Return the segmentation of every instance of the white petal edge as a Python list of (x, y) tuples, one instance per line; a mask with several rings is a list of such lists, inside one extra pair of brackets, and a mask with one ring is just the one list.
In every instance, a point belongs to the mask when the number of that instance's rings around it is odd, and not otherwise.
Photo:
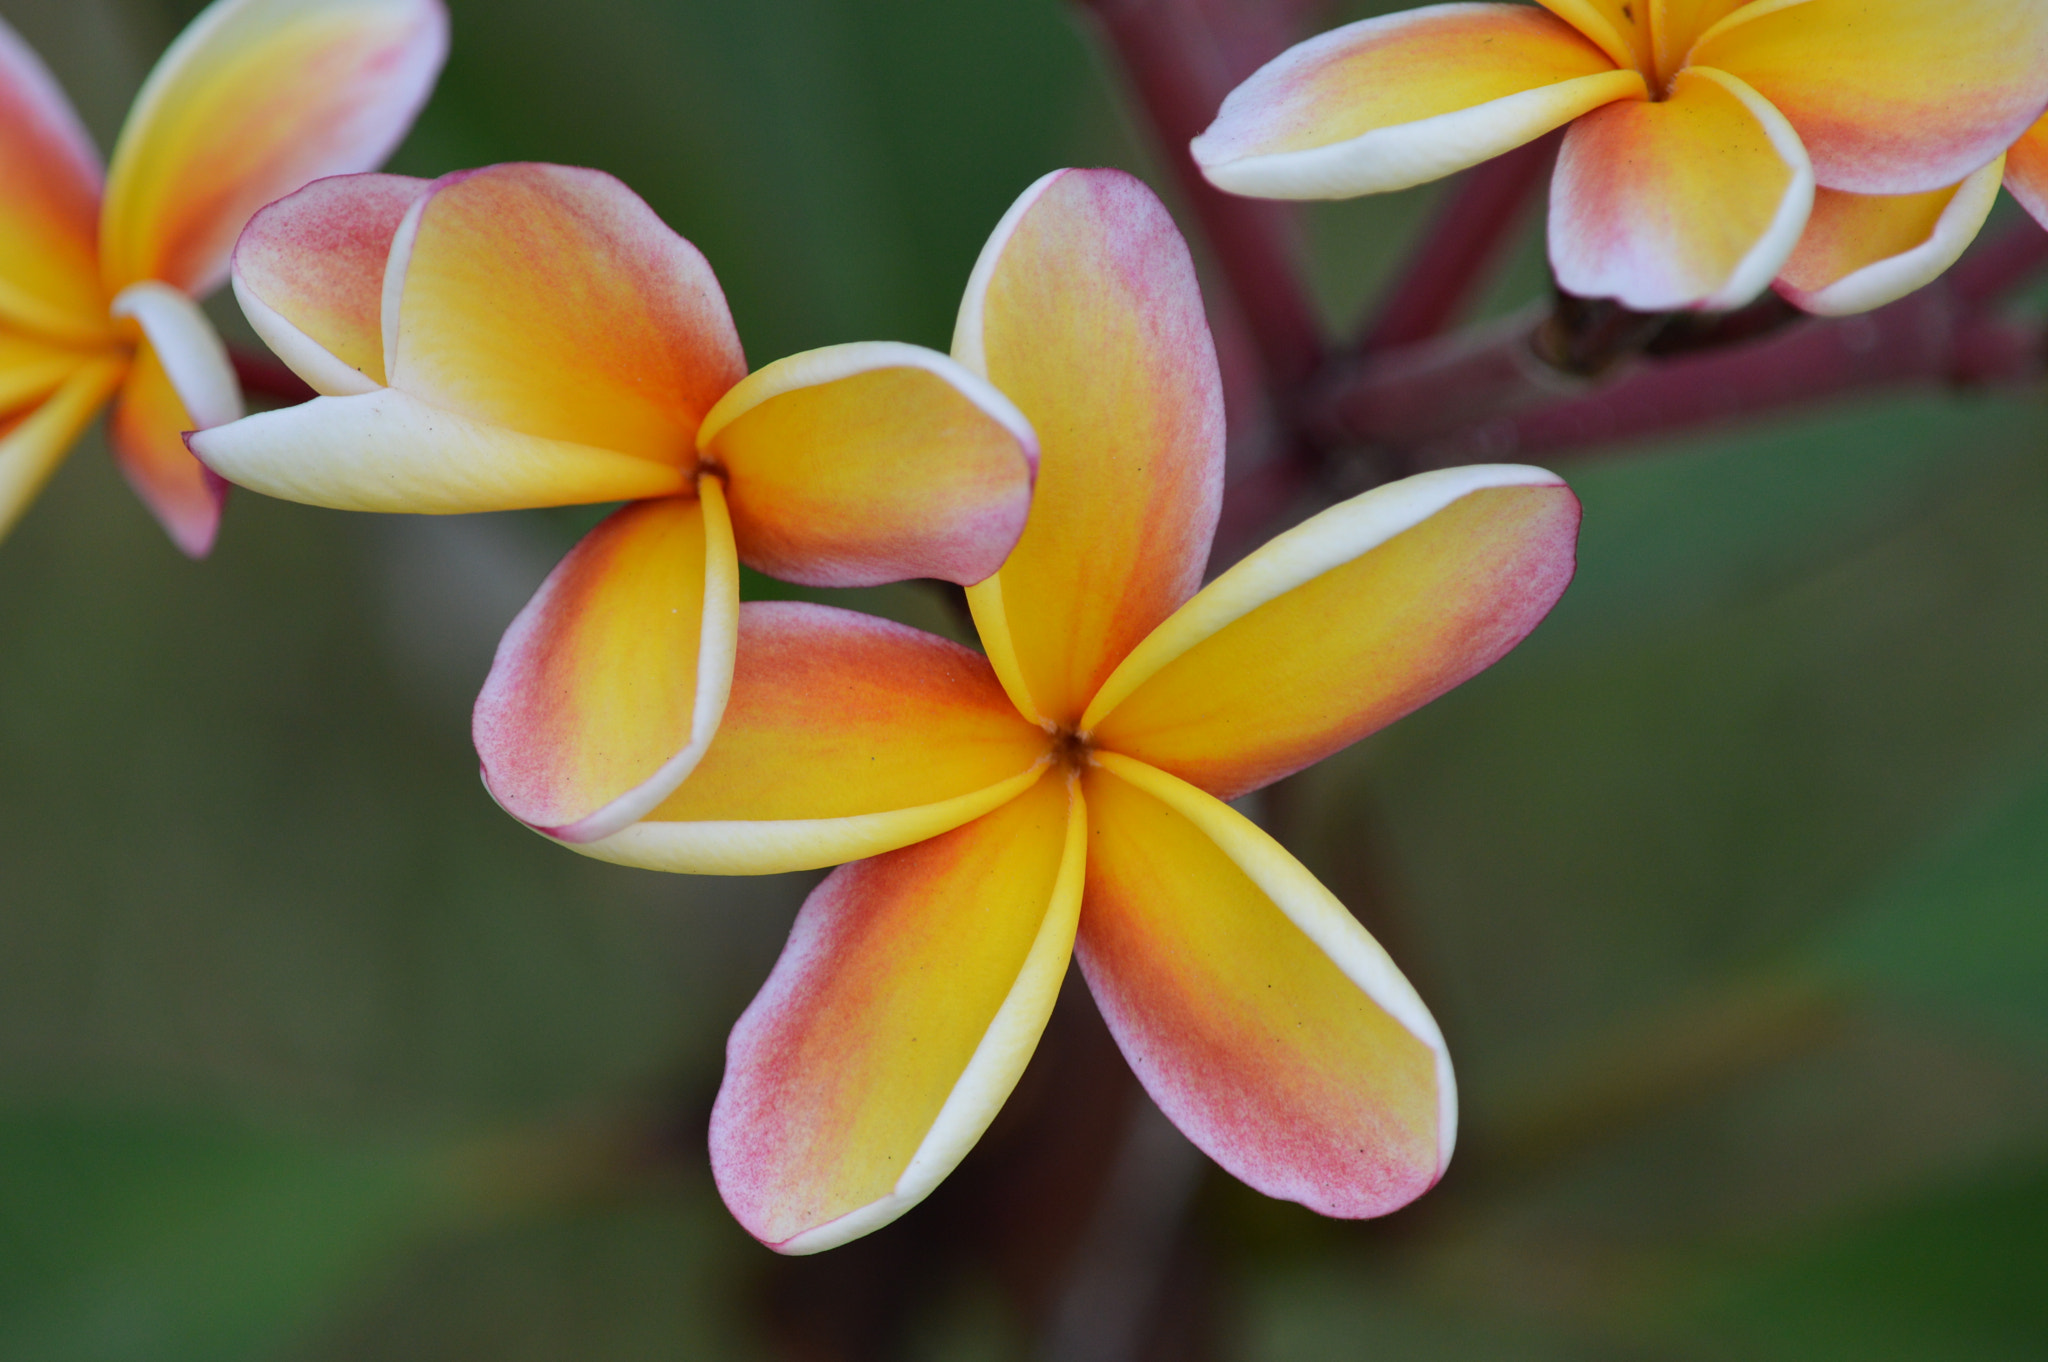
[(847, 1243), (897, 1219), (928, 1196), (973, 1148), (1012, 1092), (1034, 1052), (1057, 999), (1072, 954), (1085, 880), (1087, 829), (1085, 805), (1078, 783), (1068, 776), (1069, 810), (1062, 856), (1046, 912), (1020, 973), (890, 1195), (772, 1246), (780, 1253), (795, 1256), (817, 1253)]
[(1994, 205), (2003, 179), (2005, 159), (2004, 154), (1962, 182), (1936, 224), (1928, 240), (1912, 250), (1869, 264), (1810, 294), (1780, 282), (1778, 292), (1803, 310), (1818, 316), (1845, 316), (1868, 311), (1900, 299), (1933, 281), (1957, 261), (1976, 238)]
[(1324, 511), (1276, 537), (1211, 582), (1140, 642), (1107, 678), (1082, 716), (1081, 731), (1090, 731), (1154, 675), (1191, 648), (1278, 597), (1373, 550), (1472, 493), (1492, 488), (1565, 486), (1563, 479), (1545, 469), (1518, 465), (1470, 465), (1427, 472), (1386, 484)]
[(828, 819), (679, 822), (641, 821), (599, 841), (561, 844), (600, 861), (674, 873), (730, 875), (761, 875), (823, 868), (905, 847), (964, 825), (1025, 792), (1050, 768), (1046, 757), (1016, 776), (950, 799), (903, 809)]
[[(688, 743), (643, 783), (575, 823), (539, 831), (566, 843), (592, 842), (614, 834), (650, 813), (693, 772), (716, 734), (730, 696), (737, 643), (739, 580), (732, 526), (720, 479), (706, 474), (698, 479), (699, 500), (704, 512), (706, 562), (704, 598), (692, 723)], [(501, 650), (511, 644), (527, 618), (524, 611), (507, 632)]]
[(169, 383), (200, 430), (239, 420), (244, 414), (241, 390), (225, 345), (198, 305), (181, 291), (158, 281), (141, 281), (122, 290), (109, 307), (111, 316), (132, 318), (138, 323), (163, 365)]
[(1201, 830), (1347, 978), (1425, 1046), (1434, 1056), (1439, 1099), (1437, 1176), (1448, 1166), (1457, 1138), (1458, 1104), (1454, 1076), (1442, 1032), (1418, 994), (1383, 948), (1331, 892), (1265, 832), (1232, 808), (1192, 785), (1141, 761), (1098, 750), (1092, 759), (1105, 770), (1166, 804)]
[(360, 395), (377, 391), (382, 386), (320, 345), (245, 286), (239, 271), (230, 269), (230, 286), (243, 314), (262, 341), (283, 363), (321, 395), (339, 397)]

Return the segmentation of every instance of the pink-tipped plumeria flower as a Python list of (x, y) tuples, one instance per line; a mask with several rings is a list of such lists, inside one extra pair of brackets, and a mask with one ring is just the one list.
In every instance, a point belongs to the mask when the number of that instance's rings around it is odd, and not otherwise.
[(195, 303), (222, 283), (234, 238), (255, 209), (314, 178), (374, 167), (397, 145), (428, 95), (447, 51), (447, 19), (440, 0), (217, 0), (169, 47), (138, 94), (103, 180), (97, 152), (50, 73), (10, 28), (0, 22), (0, 536), (12, 526), (99, 410), (116, 396), (110, 438), (126, 478), (182, 550), (197, 558), (209, 553), (219, 527), (222, 489), (185, 450), (181, 433), (240, 417), (241, 393), (223, 344)]
[(1219, 375), (1189, 254), (1162, 205), (1131, 176), (1103, 170), (1056, 172), (1028, 190), (999, 225), (973, 273), (955, 333), (954, 357), (1015, 400), (1043, 440), (1038, 488), (1022, 540), (997, 574), (967, 591), (986, 655), (897, 624), (810, 603), (742, 605), (737, 668), (723, 726), (694, 774), (644, 820), (580, 850), (618, 862), (681, 872), (755, 874), (843, 864), (810, 896), (774, 974), (735, 1029), (710, 1134), (714, 1171), (727, 1203), (749, 1232), (785, 1253), (824, 1250), (888, 1223), (930, 1192), (974, 1144), (1020, 1076), (1075, 952), (1111, 1028), (1149, 1093), (1195, 1142), (1250, 1185), (1336, 1216), (1372, 1216), (1403, 1205), (1436, 1182), (1453, 1148), (1456, 1097), (1441, 1035), (1413, 988), (1357, 921), (1287, 852), (1226, 803), (1320, 759), (1435, 697), (1500, 658), (1544, 616), (1572, 576), (1579, 505), (1551, 473), (1520, 467), (1467, 468), (1416, 477), (1360, 496), (1288, 532), (1197, 592), (1218, 514), (1224, 431)]
[(1877, 306), (1930, 281), (1969, 244), (1997, 192), (2000, 156), (2048, 105), (2048, 0), (1542, 0), (1542, 4), (1448, 3), (1353, 23), (1295, 46), (1237, 88), (1191, 150), (1211, 182), (1230, 192), (1269, 198), (1342, 198), (1409, 187), (1478, 163), (1569, 123), (1551, 190), (1548, 247), (1560, 287), (1644, 311), (1735, 308), (1772, 285), (1806, 309), (1837, 314)]
[(254, 217), (233, 253), (233, 287), (255, 329), (322, 397), (193, 435), (191, 449), (225, 479), (277, 497), (348, 510), (448, 513), (629, 501), (572, 550), (507, 632), (476, 709), (475, 736), (489, 790), (513, 816), (565, 842), (601, 839), (645, 815), (691, 772), (717, 728), (731, 682), (738, 615), (738, 561), (802, 584), (851, 587), (924, 576), (971, 584), (994, 572), (1024, 529), (1037, 457), (1036, 436), (1014, 406), (985, 380), (937, 351), (887, 342), (840, 345), (787, 357), (750, 375), (722, 292), (705, 258), (618, 180), (594, 170), (517, 163), (425, 181), (369, 174), (316, 182)]

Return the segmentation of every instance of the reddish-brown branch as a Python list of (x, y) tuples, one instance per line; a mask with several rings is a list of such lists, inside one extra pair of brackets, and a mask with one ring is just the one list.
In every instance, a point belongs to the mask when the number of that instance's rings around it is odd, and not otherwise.
[(284, 405), (295, 404), (312, 399), (316, 394), (313, 389), (292, 370), (272, 356), (241, 349), (231, 349), (230, 357), (238, 380), (246, 397), (266, 400)]
[(1548, 136), (1464, 172), (1432, 216), (1417, 249), (1373, 313), (1356, 346), (1366, 353), (1419, 343), (1446, 331), (1469, 305), (1523, 219), (1529, 201), (1548, 176), (1560, 135)]

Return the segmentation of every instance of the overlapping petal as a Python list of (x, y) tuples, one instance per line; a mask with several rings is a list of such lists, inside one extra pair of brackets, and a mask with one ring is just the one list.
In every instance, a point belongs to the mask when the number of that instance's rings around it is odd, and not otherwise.
[[(1667, 81), (1683, 67), (1698, 41), (1720, 21), (1743, 7), (1747, 0), (1645, 0), (1651, 38), (1653, 68), (1658, 74), (1659, 83)], [(1632, 0), (1619, 0), (1624, 6)]]
[(414, 204), (429, 191), (430, 182), (402, 176), (363, 174), (321, 179), (263, 209), (252, 218), (237, 240), (231, 263), (231, 282), (244, 315), (271, 350), (320, 394), (344, 397), (374, 391), (386, 382), (381, 314), (386, 266), (396, 232)]
[(84, 342), (106, 339), (108, 331), (96, 255), (101, 179), (98, 154), (62, 91), (37, 55), (0, 19), (0, 187), (0, 322), (55, 338)]
[(985, 659), (966, 648), (907, 627), (848, 611), (803, 603), (759, 602), (742, 606), (733, 684), (720, 730), (691, 777), (641, 823), (577, 849), (604, 860), (691, 873), (754, 874), (827, 866), (900, 848), (959, 826), (1007, 802), (1039, 777), (1047, 760), (1048, 735), (1017, 717)]
[(698, 424), (716, 401), (745, 375), (745, 363), (722, 291), (701, 252), (667, 227), (633, 191), (603, 172), (551, 165), (510, 164), (444, 177), (412, 208), (393, 244), (384, 297), (385, 359), (391, 384), (444, 410), (524, 434), (592, 445), (675, 466), (693, 464)]
[(1313, 763), (1440, 695), (1500, 659), (1546, 615), (1572, 578), (1579, 513), (1577, 499), (1552, 473), (1520, 466), (1477, 466), (1429, 473), (1383, 486), (1325, 512), (1273, 540), (1214, 581), (1142, 643), (1110, 679), (1084, 719), (1100, 746), (1163, 768), (1225, 799), (1235, 797)]
[(1192, 262), (1169, 214), (1142, 183), (1121, 171), (1068, 171), (1048, 175), (1024, 194), (999, 225), (973, 271), (956, 330), (953, 354), (1011, 398), (1037, 431), (1041, 455), (1034, 499), (1023, 537), (1001, 571), (968, 592), (978, 629), (1004, 685), (1027, 717), (1070, 724), (1123, 655), (1195, 591), (1205, 562), (1220, 501), (1224, 427), (1219, 375)]
[(2048, 117), (2044, 117), (2028, 129), (2008, 151), (2005, 163), (2004, 184), (2018, 202), (2044, 227), (2048, 227)]
[(213, 547), (226, 497), (226, 486), (189, 453), (181, 434), (198, 424), (180, 398), (154, 346), (145, 342), (139, 349), (109, 421), (109, 439), (124, 477), (180, 550), (192, 558), (206, 557)]
[(1724, 309), (1745, 304), (1766, 288), (1795, 247), (1811, 208), (1814, 181), (1800, 142), (1782, 116), (1742, 82), (1718, 71), (1693, 66), (1677, 76), (1667, 101), (1614, 103), (1576, 121), (1565, 137), (1551, 191), (1549, 250), (1559, 286), (1574, 294), (1615, 299), (1632, 309), (1649, 312), (1693, 308)]
[(30, 409), (0, 418), (0, 536), (10, 529), (74, 443), (120, 385), (129, 365), (120, 358), (102, 357), (85, 359), (47, 399)]
[(0, 329), (0, 419), (13, 418), (56, 391), (90, 357), (92, 353), (41, 338)]
[(851, 587), (929, 576), (965, 585), (985, 579), (1000, 566), (1024, 530), (1037, 458), (1036, 436), (1012, 403), (985, 380), (940, 353), (898, 343), (872, 342), (836, 346), (792, 356), (757, 371), (721, 398), (698, 433), (701, 454), (731, 475), (733, 515), (743, 558), (751, 566), (787, 580), (818, 586)]
[(505, 634), (475, 709), (474, 738), (491, 794), (512, 815), (565, 841), (586, 841), (609, 835), (647, 813), (688, 776), (711, 741), (726, 703), (737, 633), (738, 577), (731, 528), (718, 478), (705, 477), (698, 497), (667, 498), (630, 504), (594, 529), (555, 570)]
[(2001, 156), (1960, 184), (1925, 194), (1889, 196), (1863, 195), (1825, 189), (1817, 190), (1813, 213), (1797, 250), (1781, 272), (1776, 286), (1779, 293), (1806, 311), (1821, 315), (1847, 315), (1887, 304), (1931, 282), (1959, 259), (1978, 233), (1994, 205), (2006, 164)]
[(1692, 61), (1735, 74), (1784, 114), (1806, 149), (1820, 185), (1863, 194), (1921, 194), (1957, 184), (2000, 154), (2034, 122), (2048, 103), (2048, 4), (2038, 0), (1758, 0), (1723, 20), (1693, 50)]
[(1264, 1192), (1333, 1216), (1364, 1217), (1396, 1210), (1435, 1184), (1450, 1157), (1456, 1125), (1455, 1089), (1440, 1032), (1411, 986), (1358, 922), (1291, 856), (1228, 806), (1142, 763), (1103, 753), (1084, 779), (1091, 841), (1077, 955), (1104, 1017), (1148, 1094), (1187, 1136), (1233, 1175)]
[(1191, 144), (1191, 152), (1211, 182), (1230, 192), (1274, 198), (1337, 198), (1399, 189), (1435, 179), (1505, 152), (1610, 101), (1644, 98), (1648, 92), (1642, 76), (1565, 21), (1521, 4), (1444, 4), (1358, 21), (1294, 46), (1230, 93), (1211, 127)]
[(665, 497), (689, 490), (695, 477), (687, 468), (568, 440), (547, 439), (450, 413), (391, 387), (356, 396), (321, 397), (190, 436), (190, 450), (227, 481), (270, 496), (343, 510), (424, 513), (462, 513)]
[(713, 1169), (725, 1202), (750, 1233), (784, 1253), (808, 1253), (832, 1247), (892, 1221), (928, 1194), (977, 1140), (1018, 1079), (1051, 1012), (1071, 951), (1080, 901), (1087, 823), (1083, 802), (1069, 780), (1050, 778), (967, 826), (909, 848), (839, 868), (812, 894), (770, 979), (735, 1028), (709, 1136)]
[(255, 209), (317, 178), (370, 168), (391, 152), (422, 105), (446, 55), (448, 21), (439, 0), (221, 0), (188, 27), (162, 58), (139, 94), (112, 158), (100, 242), (102, 274), (110, 295), (141, 279), (158, 279), (198, 296), (222, 282), (236, 236)]

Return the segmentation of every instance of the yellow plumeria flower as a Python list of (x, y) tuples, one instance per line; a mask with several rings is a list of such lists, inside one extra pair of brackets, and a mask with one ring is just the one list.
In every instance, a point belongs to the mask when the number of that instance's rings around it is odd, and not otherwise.
[(695, 773), (643, 820), (580, 850), (618, 862), (680, 872), (758, 874), (842, 864), (809, 898), (780, 963), (734, 1032), (710, 1134), (714, 1170), (726, 1202), (749, 1232), (785, 1253), (826, 1249), (889, 1222), (931, 1191), (976, 1141), (1016, 1081), (1040, 1035), (1073, 953), (1137, 1076), (1170, 1118), (1225, 1167), (1257, 1188), (1338, 1216), (1378, 1215), (1412, 1200), (1440, 1177), (1455, 1138), (1455, 1091), (1441, 1035), (1416, 993), (1365, 930), (1301, 865), (1227, 803), (1356, 740), (1491, 665), (1544, 616), (1572, 574), (1579, 505), (1551, 473), (1513, 466), (1458, 469), (1391, 484), (1313, 518), (1198, 590), (1219, 510), (1224, 433), (1220, 378), (1192, 263), (1164, 207), (1128, 174), (1060, 171), (1029, 189), (998, 227), (972, 275), (955, 334), (954, 358), (1015, 400), (1042, 439), (1040, 477), (1024, 536), (996, 575), (967, 592), (986, 653), (853, 612), (799, 602), (741, 606), (738, 660), (724, 722)]
[(1569, 123), (1550, 194), (1549, 254), (1561, 288), (1645, 311), (1738, 307), (1772, 284), (1809, 311), (1861, 311), (1905, 294), (1944, 270), (1976, 234), (1996, 195), (2004, 152), (2048, 105), (2048, 0), (1542, 0), (1542, 5), (1449, 3), (1353, 23), (1289, 49), (1235, 90), (1191, 151), (1211, 182), (1230, 192), (1269, 198), (1340, 198), (1406, 188), (1475, 164)]
[(617, 179), (591, 169), (514, 163), (427, 180), (362, 174), (317, 182), (257, 214), (233, 252), (233, 287), (254, 328), (322, 397), (192, 435), (190, 448), (224, 479), (268, 494), (337, 509), (445, 513), (629, 501), (570, 553), (507, 632), (476, 710), (475, 736), (489, 790), (510, 813), (552, 837), (580, 843), (612, 834), (657, 806), (699, 762), (726, 706), (737, 636), (738, 561), (806, 585), (855, 586), (928, 576), (969, 584), (994, 573), (1025, 527), (1037, 451), (1030, 425), (989, 383), (938, 352), (885, 341), (834, 346), (785, 358), (750, 375), (723, 293), (705, 258)]
[(196, 558), (209, 552), (218, 530), (222, 489), (186, 451), (180, 434), (241, 416), (241, 394), (224, 346), (194, 302), (222, 283), (235, 236), (255, 209), (313, 178), (372, 167), (396, 147), (428, 94), (447, 52), (447, 19), (439, 0), (217, 0), (167, 49), (136, 98), (103, 181), (97, 153), (57, 84), (13, 30), (0, 22), (0, 535), (12, 526), (102, 406), (118, 394), (109, 435), (125, 476), (181, 549)]

